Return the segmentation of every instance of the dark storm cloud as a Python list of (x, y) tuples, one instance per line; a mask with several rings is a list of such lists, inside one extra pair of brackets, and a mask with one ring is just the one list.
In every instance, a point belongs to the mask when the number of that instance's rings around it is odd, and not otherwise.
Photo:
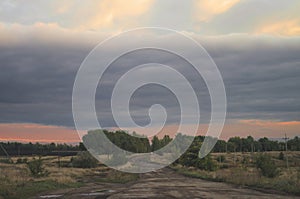
[[(241, 36), (229, 36), (216, 38), (199, 38), (218, 66), (223, 77), (227, 93), (228, 103), (228, 119), (273, 119), (285, 121), (300, 119), (300, 38), (281, 38)], [(81, 63), (92, 47), (78, 44), (74, 45), (37, 43), (31, 44), (26, 44), (0, 47), (0, 122), (28, 122), (69, 126), (73, 126), (72, 109), (72, 90), (76, 73)], [(169, 65), (175, 68), (189, 79), (199, 98), (203, 122), (207, 122), (210, 116), (210, 102), (207, 89), (201, 77), (197, 76), (191, 66), (173, 55), (159, 51), (150, 50), (131, 53), (114, 62), (101, 81), (96, 94), (96, 104), (98, 116), (102, 126), (115, 126), (110, 111), (110, 102), (111, 92), (117, 79), (132, 66), (147, 63), (154, 59), (159, 63)], [(173, 95), (164, 88), (153, 85), (137, 90), (132, 99), (130, 106), (133, 119), (139, 124), (145, 125), (149, 122), (148, 111), (152, 104), (161, 103), (167, 110), (169, 123), (178, 122), (179, 113), (178, 104)], [(186, 49), (193, 56), (193, 52)]]
[(75, 76), (81, 62), (90, 49), (86, 47), (65, 47), (62, 45), (51, 46), (51, 45), (26, 44), (26, 45), (7, 47), (0, 47), (0, 66), (1, 70), (0, 77), (0, 105), (1, 109), (0, 118), (1, 121), (20, 122), (33, 122), (50, 124), (69, 125), (73, 125), (71, 114), (70, 100), (72, 95), (72, 88)]
[(216, 47), (209, 46), (209, 42), (205, 45), (218, 66), (223, 76), (224, 82), (226, 86), (228, 101), (229, 117), (240, 118), (253, 118), (266, 119), (289, 120), (300, 120), (300, 56), (300, 42), (299, 38), (262, 38), (250, 39), (229, 37), (218, 43)]

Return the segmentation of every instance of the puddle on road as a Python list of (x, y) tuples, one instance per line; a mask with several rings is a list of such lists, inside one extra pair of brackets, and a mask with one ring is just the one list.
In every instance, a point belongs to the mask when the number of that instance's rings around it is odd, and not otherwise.
[(108, 193), (112, 193), (116, 191), (112, 190), (98, 190), (100, 191), (96, 191), (89, 193), (79, 194), (82, 196), (95, 196), (104, 195)]
[(63, 196), (64, 195), (47, 195), (43, 196), (40, 196), (40, 198), (48, 199), (49, 198), (59, 198)]
[[(88, 193), (86, 193), (78, 194), (81, 196), (94, 196), (107, 195), (105, 194), (116, 192), (113, 190), (99, 190), (97, 191), (92, 192)], [(43, 195), (45, 196), (40, 196), (40, 198), (47, 199), (56, 198), (60, 198), (64, 195)]]

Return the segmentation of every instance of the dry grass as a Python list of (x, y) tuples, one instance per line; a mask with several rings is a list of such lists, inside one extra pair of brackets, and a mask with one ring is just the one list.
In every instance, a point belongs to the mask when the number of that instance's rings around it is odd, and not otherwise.
[[(95, 168), (89, 169), (76, 168), (59, 166), (58, 162), (60, 161), (63, 165), (69, 165), (64, 163), (69, 163), (72, 157), (64, 157), (46, 156), (42, 158), (45, 169), (49, 172), (48, 176), (37, 178), (32, 177), (26, 164), (16, 164), (0, 163), (0, 199), (5, 198), (27, 198), (46, 191), (47, 192), (51, 190), (82, 186), (85, 183), (98, 181), (103, 182), (124, 183), (135, 180), (139, 177), (136, 175), (118, 172), (119, 171), (114, 171), (102, 165)], [(33, 159), (33, 157), (21, 157), (26, 159), (29, 161)], [(18, 158), (14, 157), (12, 161), (16, 162)]]
[[(247, 186), (257, 188), (270, 189), (274, 190), (293, 194), (300, 195), (300, 152), (288, 152), (289, 168), (287, 169), (285, 160), (279, 160), (278, 157), (280, 152), (268, 152), (268, 156), (269, 154), (275, 162), (276, 166), (279, 168), (280, 172), (278, 176), (274, 178), (269, 178), (262, 176), (259, 170), (255, 166), (255, 154), (247, 153), (230, 153), (226, 154), (222, 153), (218, 153), (212, 154), (213, 159), (217, 162), (219, 169), (216, 171), (210, 172), (201, 170), (194, 168), (185, 168), (181, 166), (177, 165), (171, 167), (181, 173), (190, 177), (195, 177), (210, 180), (217, 181), (221, 181), (243, 186)], [(225, 161), (221, 163), (217, 161), (221, 155), (225, 157)]]
[[(84, 175), (86, 171), (82, 169), (70, 168), (59, 168), (57, 162), (57, 157), (43, 157), (43, 162), (45, 166), (46, 170), (50, 172), (50, 175), (40, 178), (36, 178), (32, 177), (30, 173), (26, 164), (12, 164), (0, 163), (0, 197), (9, 198), (19, 198), (21, 194), (23, 197), (33, 195), (40, 192), (45, 191), (62, 188), (70, 187), (79, 186), (78, 179), (79, 177)], [(62, 159), (66, 161), (70, 161), (70, 157)], [(26, 157), (29, 161), (33, 159), (33, 157)], [(18, 158), (13, 158), (13, 160), (15, 163)]]

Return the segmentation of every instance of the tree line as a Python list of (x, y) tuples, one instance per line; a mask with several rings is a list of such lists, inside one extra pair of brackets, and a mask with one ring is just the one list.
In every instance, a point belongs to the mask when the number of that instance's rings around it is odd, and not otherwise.
[[(300, 151), (300, 140), (298, 136), (294, 137), (286, 142), (282, 141), (277, 141), (271, 140), (265, 137), (256, 140), (251, 136), (245, 137), (247, 138), (235, 137), (229, 138), (228, 141), (222, 140), (217, 140), (212, 152), (253, 152), (276, 151), (284, 151), (286, 146), (289, 151)], [(24, 155), (60, 155), (64, 156), (69, 155), (73, 155), (80, 151), (85, 151), (86, 149), (83, 143), (76, 145), (60, 144), (52, 143), (48, 144), (32, 143), (25, 143), (11, 142), (3, 143), (0, 143), (0, 156), (6, 156), (6, 153), (11, 156)], [(104, 133), (110, 141), (124, 150), (136, 153), (146, 153), (156, 151), (165, 146), (173, 140), (167, 135), (161, 138), (154, 136), (150, 141), (146, 136), (141, 136), (135, 133), (131, 134), (125, 131), (111, 131), (103, 130)], [(192, 150), (199, 150), (206, 136), (196, 136), (190, 148)], [(99, 131), (95, 130), (87, 132), (89, 136), (94, 136), (98, 135)], [(217, 138), (209, 138), (213, 140)], [(98, 139), (94, 139), (96, 143)]]
[(5, 142), (1, 142), (0, 145), (0, 156), (23, 156), (38, 155), (42, 156), (47, 155), (62, 155), (60, 156), (76, 155), (78, 151), (81, 151), (85, 149), (82, 143), (78, 145), (59, 144), (53, 143), (46, 144), (36, 143), (30, 143), (9, 142), (3, 143)]
[[(146, 136), (140, 135), (134, 132), (131, 134), (125, 131), (120, 130), (116, 131), (100, 130), (93, 130), (88, 132), (84, 137), (83, 135), (83, 141), (84, 145), (88, 146), (88, 148), (97, 150), (99, 152), (103, 151), (110, 152), (110, 148), (113, 148), (111, 144), (105, 140), (104, 134), (113, 144), (124, 150), (134, 153), (146, 153), (155, 151), (160, 149), (173, 140), (166, 134), (161, 140), (156, 136), (152, 137), (151, 142)], [(113, 149), (111, 149), (111, 153), (113, 153)]]
[(287, 146), (287, 150), (292, 151), (300, 151), (300, 140), (298, 136), (294, 137), (295, 138), (288, 140), (285, 144), (285, 141), (271, 140), (266, 137), (261, 138), (257, 140), (256, 140), (251, 136), (246, 137), (248, 138), (234, 137), (230, 138), (227, 142), (223, 140), (218, 140), (214, 148), (213, 152), (256, 152), (277, 151), (285, 151)]

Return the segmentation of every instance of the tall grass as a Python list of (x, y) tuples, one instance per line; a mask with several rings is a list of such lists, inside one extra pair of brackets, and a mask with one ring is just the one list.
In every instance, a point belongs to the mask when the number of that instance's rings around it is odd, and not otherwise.
[(219, 159), (220, 155), (225, 155), (225, 161), (218, 161), (218, 169), (215, 171), (206, 171), (195, 168), (188, 168), (177, 165), (170, 166), (171, 168), (184, 175), (192, 177), (215, 181), (220, 181), (248, 187), (283, 192), (291, 194), (300, 195), (300, 168), (298, 167), (300, 159), (300, 153), (296, 152), (290, 155), (290, 165), (294, 165), (287, 169), (285, 166), (285, 160), (279, 160), (279, 153), (271, 152), (263, 155), (261, 154), (242, 153), (236, 154), (212, 154), (216, 161)]

